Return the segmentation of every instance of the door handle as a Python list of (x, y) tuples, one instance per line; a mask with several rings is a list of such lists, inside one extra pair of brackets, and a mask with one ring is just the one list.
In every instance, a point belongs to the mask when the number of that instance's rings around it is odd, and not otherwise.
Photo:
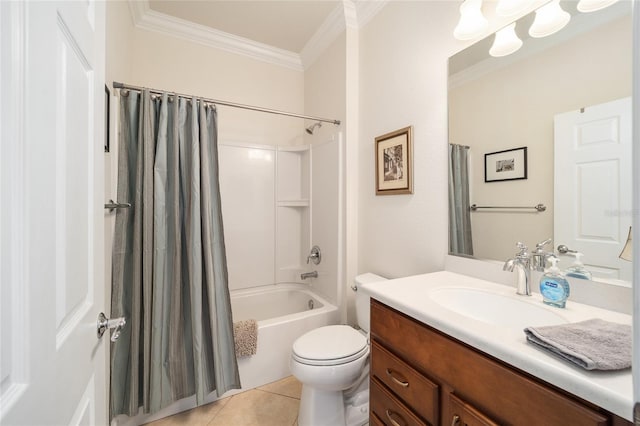
[(103, 335), (107, 329), (115, 329), (111, 334), (110, 341), (115, 342), (119, 338), (123, 327), (126, 325), (126, 321), (124, 317), (117, 318), (113, 319), (108, 319), (105, 314), (101, 312), (98, 317), (97, 326), (97, 337), (100, 339)]

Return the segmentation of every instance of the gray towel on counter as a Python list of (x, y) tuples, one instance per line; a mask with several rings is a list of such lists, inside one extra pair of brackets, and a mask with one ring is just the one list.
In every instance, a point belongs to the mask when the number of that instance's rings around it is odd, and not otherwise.
[(536, 345), (554, 353), (567, 360), (587, 370), (619, 370), (631, 367), (632, 353), (632, 326), (605, 321), (600, 319), (591, 319), (582, 322), (551, 326), (529, 327), (524, 329), (528, 341)]

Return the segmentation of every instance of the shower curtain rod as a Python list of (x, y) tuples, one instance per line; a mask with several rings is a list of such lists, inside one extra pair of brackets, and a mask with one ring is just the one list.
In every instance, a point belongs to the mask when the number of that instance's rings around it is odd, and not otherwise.
[[(167, 91), (167, 92), (179, 97), (190, 98), (197, 97), (209, 103), (237, 108), (245, 109), (273, 114), (305, 119), (322, 122), (327, 122), (336, 125), (340, 125), (342, 121), (334, 119), (329, 119), (304, 115), (277, 110), (254, 106), (207, 98), (202, 98), (198, 96), (194, 96)], [(125, 89), (138, 91), (147, 90), (153, 93), (158, 94), (165, 93), (161, 90), (153, 89), (130, 85), (113, 81), (113, 89)]]

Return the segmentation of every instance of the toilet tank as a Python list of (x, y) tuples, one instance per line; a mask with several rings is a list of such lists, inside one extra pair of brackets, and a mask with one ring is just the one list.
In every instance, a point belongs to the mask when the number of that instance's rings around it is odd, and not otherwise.
[(355, 277), (354, 282), (357, 289), (355, 297), (356, 297), (355, 304), (357, 323), (359, 327), (367, 332), (370, 332), (370, 297), (364, 292), (359, 290), (362, 284), (377, 282), (386, 280), (386, 278), (380, 276), (372, 273), (365, 273)]

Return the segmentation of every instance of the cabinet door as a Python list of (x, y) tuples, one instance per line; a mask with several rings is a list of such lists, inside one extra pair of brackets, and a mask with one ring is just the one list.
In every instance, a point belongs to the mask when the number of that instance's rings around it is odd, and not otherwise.
[(448, 395), (449, 408), (451, 423), (452, 426), (497, 426), (498, 424), (490, 419), (472, 406), (462, 400), (452, 393)]

